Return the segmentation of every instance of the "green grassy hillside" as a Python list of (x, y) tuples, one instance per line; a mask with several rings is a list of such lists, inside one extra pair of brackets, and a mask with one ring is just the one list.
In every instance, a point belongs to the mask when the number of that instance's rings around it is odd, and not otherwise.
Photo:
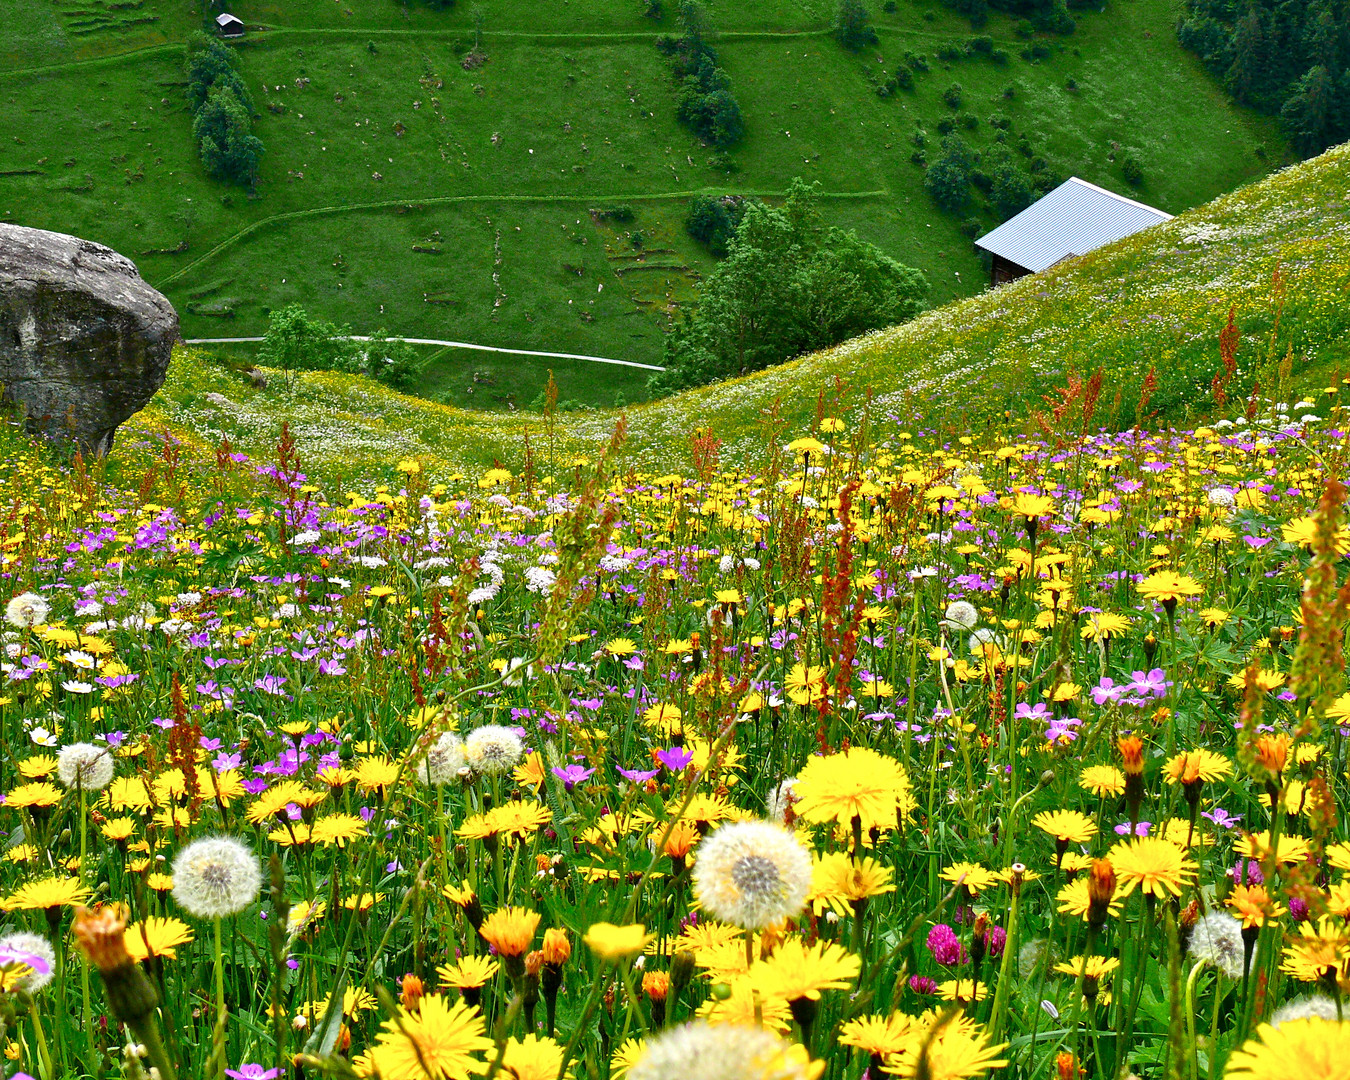
[[(657, 469), (686, 466), (690, 432), (708, 424), (725, 444), (726, 459), (743, 462), (773, 411), (796, 433), (812, 421), (821, 394), (831, 406), (842, 385), (847, 407), (859, 407), (870, 396), (873, 416), (895, 416), (902, 425), (976, 435), (1004, 412), (1028, 418), (1074, 371), (1085, 377), (1102, 368), (1101, 424), (1133, 422), (1143, 381), (1152, 369), (1157, 383), (1147, 411), (1165, 423), (1195, 421), (1213, 409), (1210, 381), (1220, 366), (1218, 339), (1231, 309), (1241, 334), (1231, 395), (1245, 394), (1258, 379), (1267, 394), (1278, 383), (1289, 402), (1307, 393), (1317, 400), (1350, 369), (1350, 153), (1348, 144), (1095, 253), (972, 299), (947, 305), (908, 324), (761, 373), (628, 409), (630, 462)], [(482, 415), (396, 394), (360, 378), (314, 373), (260, 392), (201, 354), (180, 355), (169, 382), (136, 426), (151, 433), (164, 425), (209, 443), (226, 436), (253, 454), (268, 454), (283, 420), (292, 423), (305, 457), (332, 470), (389, 467), (401, 455), (429, 455), (462, 469), (497, 461), (519, 469), (527, 442), (546, 460), (549, 444), (541, 415)], [(553, 464), (593, 451), (609, 435), (618, 413), (590, 412), (559, 416)]]
[[(241, 0), (233, 6), (256, 29), (239, 49), (267, 150), (256, 197), (205, 178), (191, 143), (178, 42), (200, 22), (187, 5), (161, 0), (16, 0), (0, 50), (0, 94), (13, 136), (0, 144), (0, 218), (96, 238), (131, 256), (179, 308), (187, 337), (260, 334), (269, 310), (293, 301), (363, 332), (383, 325), (398, 333), (659, 362), (663, 326), (713, 264), (680, 227), (687, 198), (694, 191), (780, 193), (795, 174), (819, 181), (826, 215), (928, 273), (936, 304), (978, 292), (985, 276), (957, 217), (937, 211), (922, 189), (922, 169), (910, 161), (916, 127), (936, 146), (940, 119), (968, 112), (978, 126), (962, 132), (977, 147), (990, 143), (996, 113), (1060, 174), (1073, 173), (1177, 212), (1263, 173), (1285, 153), (1270, 121), (1231, 106), (1175, 40), (1170, 0), (1131, 0), (1081, 15), (1076, 34), (1036, 40), (1050, 55), (1029, 63), (1008, 19), (996, 16), (985, 30), (1012, 59), (937, 61), (938, 49), (970, 39), (969, 25), (935, 2), (902, 0), (894, 14), (875, 13), (881, 43), (855, 57), (827, 32), (833, 5), (820, 0), (713, 7), (721, 56), (747, 119), (731, 177), (709, 167), (710, 152), (674, 120), (675, 87), (654, 39), (675, 26), (642, 18), (639, 5), (583, 0), (544, 6), (505, 0), (484, 15), (485, 65), (468, 71), (459, 62), (474, 38), (469, 4), (439, 14), (417, 4)], [(430, 375), (427, 392), (468, 404), (473, 358), (443, 357)], [(882, 100), (872, 88), (908, 51), (927, 55), (932, 69), (910, 90)], [(529, 402), (543, 372), (522, 364), (489, 404)], [(598, 223), (588, 211), (624, 205), (635, 213), (621, 228)], [(611, 404), (617, 387), (600, 379), (577, 390), (599, 404)], [(1130, 189), (1119, 166), (1131, 153), (1144, 165), (1144, 184)], [(952, 82), (964, 90), (959, 111), (941, 101)], [(636, 377), (619, 388), (631, 402), (642, 388)]]

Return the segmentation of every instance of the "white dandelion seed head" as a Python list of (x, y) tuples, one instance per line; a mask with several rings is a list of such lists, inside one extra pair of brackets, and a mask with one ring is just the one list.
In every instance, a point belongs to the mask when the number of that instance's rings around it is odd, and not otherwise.
[(1278, 1028), (1283, 1022), (1313, 1018), (1336, 1022), (1338, 1019), (1337, 1008), (1333, 999), (1320, 993), (1288, 1001), (1274, 1012), (1270, 1020), (1271, 1027)]
[(259, 862), (248, 846), (232, 837), (216, 836), (202, 838), (192, 842), (177, 855), (172, 866), (173, 887), (172, 892), (175, 902), (196, 918), (213, 919), (239, 913), (256, 899), (261, 887), (261, 874)]
[(426, 786), (442, 786), (451, 782), (457, 778), (460, 770), (465, 764), (465, 754), (462, 740), (453, 732), (444, 732), (430, 747), (417, 766), (418, 779)]
[[(1020, 947), (1017, 958), (1018, 976), (1023, 979), (1029, 979), (1037, 973), (1040, 965), (1045, 964), (1047, 972), (1059, 959), (1059, 951), (1048, 938), (1039, 937), (1032, 939)], [(1048, 951), (1049, 960), (1045, 959)]]
[(694, 890), (703, 908), (717, 918), (746, 929), (759, 929), (798, 914), (806, 901), (812, 878), (811, 855), (801, 841), (780, 825), (767, 821), (748, 821), (722, 825), (698, 845), (693, 872)]
[(777, 1034), (763, 1028), (738, 1024), (712, 1025), (699, 1021), (671, 1029), (648, 1043), (641, 1059), (628, 1073), (630, 1080), (806, 1080), (812, 1073), (805, 1057)]
[(45, 974), (33, 969), (16, 983), (16, 988), (33, 994), (48, 985), (55, 976), (57, 961), (54, 949), (46, 937), (39, 934), (24, 932), (16, 932), (0, 938), (0, 951), (10, 950), (38, 957), (45, 961), (48, 969)]
[(979, 622), (979, 615), (977, 609), (970, 603), (966, 601), (955, 601), (947, 607), (944, 617), (944, 622), (948, 627), (962, 631), (972, 631)]
[(1214, 911), (1197, 921), (1191, 933), (1188, 952), (1195, 960), (1209, 964), (1231, 979), (1241, 978), (1243, 973), (1244, 947), (1241, 922), (1225, 911)]
[(71, 789), (81, 788), (85, 791), (98, 791), (107, 786), (114, 778), (115, 768), (112, 753), (109, 747), (85, 743), (77, 743), (64, 746), (57, 757), (57, 776), (64, 786)]
[(794, 776), (784, 780), (770, 793), (766, 802), (766, 816), (769, 820), (779, 823), (784, 823), (787, 811), (798, 799), (795, 793), (797, 780)]
[(5, 614), (8, 624), (20, 629), (30, 629), (35, 626), (45, 623), (50, 611), (50, 606), (44, 598), (35, 593), (26, 592), (13, 597), (7, 604)]
[(464, 753), (468, 764), (477, 772), (489, 775), (503, 774), (515, 766), (523, 755), (524, 748), (521, 738), (511, 729), (497, 725), (486, 725), (473, 730), (464, 740)]

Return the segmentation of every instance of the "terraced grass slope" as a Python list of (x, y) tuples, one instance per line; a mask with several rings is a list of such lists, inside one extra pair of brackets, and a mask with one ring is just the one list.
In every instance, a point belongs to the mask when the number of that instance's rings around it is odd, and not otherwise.
[[(981, 296), (947, 305), (908, 324), (752, 376), (627, 409), (629, 461), (658, 470), (688, 466), (690, 433), (707, 424), (724, 443), (724, 461), (742, 464), (769, 414), (775, 414), (790, 439), (811, 426), (821, 394), (833, 412), (841, 387), (854, 424), (869, 393), (874, 421), (978, 436), (986, 422), (1006, 412), (1027, 418), (1073, 373), (1104, 373), (1098, 421), (1124, 426), (1134, 421), (1144, 381), (1152, 371), (1156, 383), (1147, 412), (1159, 421), (1180, 423), (1201, 418), (1215, 409), (1210, 380), (1220, 367), (1219, 335), (1231, 310), (1241, 337), (1236, 349), (1237, 373), (1227, 390), (1238, 402), (1259, 379), (1267, 393), (1278, 380), (1290, 402), (1306, 393), (1316, 396), (1350, 369), (1350, 155), (1349, 143), (1109, 247)], [(560, 415), (552, 442), (539, 414), (483, 415), (395, 394), (361, 378), (316, 374), (260, 391), (201, 356), (184, 355), (171, 370), (170, 381), (136, 425), (149, 436), (166, 424), (189, 438), (216, 443), (223, 435), (252, 454), (267, 455), (283, 420), (290, 423), (305, 459), (326, 471), (392, 469), (401, 456), (427, 456), (445, 469), (470, 469), (495, 461), (519, 470), (529, 441), (543, 466), (563, 467), (572, 455), (590, 453), (610, 435), (617, 412)]]
[[(0, 218), (89, 236), (124, 252), (177, 304), (190, 338), (261, 334), (269, 311), (292, 301), (355, 329), (659, 362), (663, 328), (713, 262), (681, 229), (686, 200), (694, 191), (780, 193), (796, 174), (819, 181), (826, 215), (928, 273), (936, 304), (978, 292), (986, 277), (957, 216), (938, 211), (924, 191), (912, 136), (922, 127), (935, 154), (940, 122), (968, 114), (976, 127), (960, 131), (976, 148), (993, 142), (995, 115), (1054, 167), (1179, 212), (1260, 175), (1286, 153), (1272, 122), (1231, 105), (1174, 38), (1175, 0), (1117, 0), (1102, 11), (1082, 12), (1074, 35), (1021, 40), (1004, 16), (983, 30), (1009, 59), (938, 60), (939, 49), (969, 41), (970, 25), (936, 0), (901, 0), (891, 15), (872, 4), (881, 42), (858, 56), (845, 51), (828, 33), (834, 0), (788, 0), (712, 5), (721, 56), (747, 120), (732, 176), (710, 167), (711, 152), (674, 120), (676, 86), (654, 40), (675, 25), (644, 18), (637, 2), (503, 0), (484, 6), (482, 67), (461, 66), (475, 34), (471, 3), (441, 13), (397, 0), (234, 0), (233, 9), (254, 28), (239, 50), (259, 114), (256, 129), (267, 148), (256, 198), (205, 178), (191, 143), (179, 44), (201, 19), (183, 0), (13, 0), (0, 44), (0, 97), (7, 137), (0, 141)], [(478, 357), (440, 356), (425, 388), (441, 400), (480, 408), (529, 404), (544, 373), (527, 364), (474, 383)], [(562, 393), (603, 405), (641, 394), (642, 382), (581, 378)], [(913, 89), (882, 100), (873, 89), (912, 51), (929, 58)], [(607, 225), (590, 210), (630, 206), (633, 221)], [(1122, 162), (1132, 154), (1145, 169), (1140, 189), (1123, 180)], [(963, 89), (959, 108), (942, 101), (953, 82)], [(1019, 54), (1036, 45), (1048, 54), (1030, 62)]]

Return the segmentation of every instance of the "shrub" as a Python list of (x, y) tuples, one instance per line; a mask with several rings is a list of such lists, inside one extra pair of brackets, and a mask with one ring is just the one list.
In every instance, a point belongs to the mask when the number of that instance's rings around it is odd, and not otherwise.
[(919, 54), (907, 51), (903, 56), (902, 61), (903, 65), (907, 67), (916, 73), (925, 73), (929, 71), (930, 67), (925, 54)]
[(689, 202), (685, 220), (686, 232), (693, 238), (706, 246), (714, 255), (721, 256), (726, 254), (745, 213), (747, 200), (738, 196), (725, 196), (719, 197), (700, 195), (692, 198)]
[(935, 126), (941, 135), (950, 135), (956, 128), (956, 120), (948, 115), (939, 119)]
[(779, 363), (803, 352), (825, 347), (865, 332), (907, 320), (918, 312), (928, 288), (922, 274), (898, 263), (852, 233), (827, 226), (815, 208), (809, 186), (794, 179), (785, 206), (749, 205), (727, 255), (702, 284), (695, 312), (671, 332), (666, 341), (666, 368), (650, 384), (657, 393), (698, 385)]
[(1132, 185), (1137, 186), (1142, 185), (1144, 178), (1144, 172), (1141, 164), (1134, 154), (1130, 153), (1125, 156), (1121, 166), (1122, 174), (1125, 180)]
[(186, 50), (186, 95), (194, 116), (192, 130), (205, 170), (212, 177), (253, 187), (255, 183), (263, 144), (252, 133), (252, 101), (238, 68), (236, 53), (218, 40), (198, 32), (190, 36)]
[(994, 45), (992, 37), (986, 36), (978, 36), (970, 39), (967, 44), (966, 49), (967, 53), (973, 55), (983, 55), (988, 56), (992, 54)]
[(925, 187), (940, 208), (953, 212), (958, 211), (965, 207), (969, 199), (973, 154), (968, 145), (957, 136), (951, 135), (943, 140), (943, 155), (928, 167), (924, 181)]
[(958, 83), (952, 83), (943, 93), (943, 100), (946, 105), (953, 109), (960, 109), (963, 99), (963, 87)]
[(978, 237), (984, 230), (983, 223), (977, 218), (972, 217), (964, 220), (959, 227), (959, 231), (965, 236), (971, 239)]
[(975, 130), (979, 125), (979, 120), (977, 116), (970, 112), (962, 112), (957, 118), (960, 124), (968, 130)]
[(915, 82), (913, 73), (910, 68), (902, 64), (896, 69), (892, 78), (898, 89), (909, 90), (913, 89)]
[(198, 144), (202, 161), (208, 174), (215, 178), (251, 186), (255, 183), (263, 145), (252, 133), (251, 118), (231, 85), (223, 84), (212, 87), (206, 101), (196, 115), (193, 125), (193, 135)]
[(992, 187), (989, 191), (991, 202), (1002, 220), (1010, 218), (1034, 202), (1034, 194), (1030, 178), (1010, 160), (1002, 163), (995, 168)]
[(939, 47), (937, 51), (937, 58), (944, 63), (953, 63), (962, 59), (964, 55), (963, 50), (953, 42)]
[(856, 52), (865, 47), (876, 44), (878, 40), (876, 32), (870, 25), (870, 16), (861, 0), (840, 0), (832, 28), (836, 37), (846, 48)]

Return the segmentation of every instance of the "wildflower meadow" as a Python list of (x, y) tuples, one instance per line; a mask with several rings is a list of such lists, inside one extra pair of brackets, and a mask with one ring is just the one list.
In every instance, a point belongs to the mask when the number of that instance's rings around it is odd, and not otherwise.
[(287, 429), (268, 454), (133, 438), (102, 462), (63, 461), (5, 429), (0, 538), (5, 623), (0, 694), (0, 1064), (6, 1077), (618, 1080), (1171, 1077), (1181, 1080), (1344, 1076), (1350, 1041), (1341, 1003), (1350, 963), (1350, 834), (1342, 817), (1350, 704), (1344, 680), (1349, 424), (1336, 383), (1311, 402), (1242, 407), (1189, 430), (1098, 430), (1098, 378), (1026, 431), (992, 425), (950, 438), (865, 408), (830, 410), (763, 441), (753, 468), (727, 458), (710, 430), (692, 432), (684, 471), (645, 475), (617, 463), (624, 430), (583, 458), (540, 442), (511, 462), (464, 474), (426, 456), (357, 471), (305, 462)]

